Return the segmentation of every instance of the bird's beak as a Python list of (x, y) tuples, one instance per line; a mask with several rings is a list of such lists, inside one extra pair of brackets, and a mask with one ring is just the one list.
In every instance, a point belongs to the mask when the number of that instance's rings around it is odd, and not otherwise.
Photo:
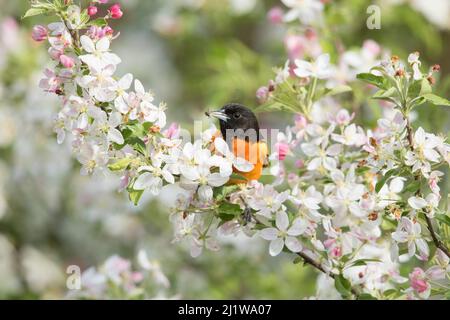
[(222, 120), (226, 122), (229, 118), (223, 111), (219, 110), (215, 111), (211, 111), (205, 112), (205, 115), (209, 117), (218, 118), (216, 119)]

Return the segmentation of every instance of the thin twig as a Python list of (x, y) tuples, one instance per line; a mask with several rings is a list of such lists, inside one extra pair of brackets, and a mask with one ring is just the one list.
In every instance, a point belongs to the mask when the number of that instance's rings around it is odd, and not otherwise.
[(431, 219), (425, 214), (426, 221), (427, 223), (427, 227), (430, 233), (434, 243), (436, 247), (440, 249), (445, 254), (450, 258), (450, 252), (448, 248), (440, 241), (433, 227)]
[[(323, 273), (335, 280), (336, 275), (330, 272), (326, 271), (324, 267), (317, 261), (316, 261), (303, 252), (297, 252), (297, 255), (301, 257), (304, 261), (306, 263), (312, 266)], [(352, 293), (357, 299), (360, 294), (359, 292), (356, 288), (352, 287), (351, 290)]]

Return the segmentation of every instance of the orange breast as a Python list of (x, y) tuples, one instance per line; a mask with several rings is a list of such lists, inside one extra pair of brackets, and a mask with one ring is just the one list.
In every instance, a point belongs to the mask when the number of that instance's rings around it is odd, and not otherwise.
[[(267, 158), (268, 152), (267, 144), (264, 142), (254, 142), (254, 143), (239, 139), (235, 138), (232, 144), (232, 150), (234, 154), (238, 157), (245, 159), (254, 165), (254, 167), (251, 171), (247, 172), (243, 172), (233, 168), (233, 172), (245, 178), (247, 180), (239, 179), (230, 179), (229, 184), (237, 184), (246, 183), (252, 180), (258, 180), (261, 176), (264, 164)], [(220, 131), (217, 131), (212, 138), (212, 142), (216, 138), (222, 136)], [(213, 146), (211, 150), (212, 152), (214, 147)]]
[(242, 172), (234, 168), (234, 172), (247, 179), (247, 181), (243, 181), (242, 179), (231, 179), (229, 183), (232, 184), (244, 183), (251, 180), (258, 180), (262, 174), (263, 166), (267, 153), (267, 145), (263, 142), (250, 142), (238, 139), (234, 139), (232, 148), (235, 155), (245, 159), (254, 165), (254, 167), (251, 171), (247, 172)]

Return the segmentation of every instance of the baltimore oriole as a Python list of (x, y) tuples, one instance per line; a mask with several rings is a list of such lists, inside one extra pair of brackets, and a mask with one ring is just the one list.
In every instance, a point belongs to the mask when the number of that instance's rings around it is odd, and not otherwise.
[(236, 174), (246, 179), (246, 181), (242, 179), (231, 179), (229, 184), (234, 184), (245, 183), (252, 180), (258, 180), (262, 173), (263, 167), (267, 164), (268, 152), (267, 144), (261, 138), (258, 121), (254, 113), (248, 108), (242, 105), (235, 103), (231, 103), (224, 106), (220, 110), (204, 113), (209, 117), (213, 117), (219, 119), (220, 127), (220, 131), (217, 132), (216, 137), (221, 136), (229, 145), (235, 156), (245, 159), (254, 165), (253, 169), (248, 172), (244, 172), (233, 169)]

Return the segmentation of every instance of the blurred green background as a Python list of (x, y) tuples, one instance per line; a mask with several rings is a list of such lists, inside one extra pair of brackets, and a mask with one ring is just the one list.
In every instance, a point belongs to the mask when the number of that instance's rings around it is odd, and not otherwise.
[[(242, 299), (246, 298), (301, 299), (315, 294), (316, 272), (293, 261), (291, 256), (269, 257), (265, 243), (242, 236), (225, 238), (220, 253), (205, 251), (199, 258), (191, 259), (188, 248), (178, 244), (171, 244), (172, 232), (165, 198), (157, 200), (147, 196), (138, 207), (133, 207), (123, 194), (117, 192), (117, 178), (95, 179), (80, 176), (76, 162), (71, 157), (69, 144), (57, 145), (52, 129), (52, 116), (58, 108), (58, 99), (43, 94), (37, 85), (44, 65), (48, 63), (44, 46), (31, 42), (30, 31), (34, 24), (45, 24), (45, 18), (20, 19), (29, 4), (26, 0), (12, 1), (0, 0), (1, 13), (0, 78), (0, 298), (60, 298), (65, 296), (65, 270), (68, 265), (77, 264), (83, 268), (100, 263), (114, 253), (133, 261), (139, 248), (145, 249), (153, 259), (157, 259), (171, 282), (167, 295), (178, 294), (184, 298)], [(284, 26), (271, 24), (266, 17), (268, 10), (275, 5), (283, 6), (280, 1), (237, 0), (165, 0), (145, 1), (130, 0), (121, 2), (125, 14), (122, 20), (114, 22), (112, 26), (122, 34), (112, 47), (122, 58), (119, 74), (130, 71), (169, 105), (168, 118), (189, 127), (206, 109), (218, 107), (228, 102), (240, 102), (252, 107), (257, 105), (255, 91), (273, 77), (272, 67), (284, 65), (286, 54), (283, 41), (286, 30)], [(333, 42), (339, 40), (346, 49), (360, 47), (364, 40), (372, 39), (402, 58), (412, 51), (420, 51), (423, 62), (428, 66), (438, 62), (442, 67), (436, 90), (443, 96), (450, 98), (450, 5), (448, 0), (438, 0), (432, 9), (429, 1), (408, 1), (330, 0), (325, 12), (329, 33), (324, 35), (322, 46), (333, 53)], [(419, 110), (415, 126), (420, 125), (431, 131), (448, 133), (450, 111), (430, 106)], [(366, 28), (367, 7), (375, 2), (382, 8), (382, 30), (370, 30)], [(292, 115), (278, 114), (259, 114), (264, 127), (283, 128), (290, 123)], [(359, 122), (374, 126), (374, 118), (361, 116)], [(361, 98), (358, 109), (370, 108)]]

